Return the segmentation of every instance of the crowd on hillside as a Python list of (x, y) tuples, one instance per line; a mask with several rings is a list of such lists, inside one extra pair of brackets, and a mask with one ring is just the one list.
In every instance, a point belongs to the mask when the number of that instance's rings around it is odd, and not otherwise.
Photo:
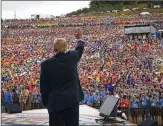
[[(78, 27), (83, 30), (84, 35), (83, 40), (88, 42), (81, 60), (78, 67), (80, 82), (84, 92), (84, 100), (79, 104), (86, 104), (95, 107), (99, 107), (104, 99), (109, 95), (113, 95), (122, 99), (119, 105), (122, 108), (128, 108), (157, 107), (163, 107), (163, 41), (154, 37), (149, 34), (137, 34), (128, 36), (124, 35), (124, 25), (143, 24), (147, 24), (154, 23), (161, 26), (163, 24), (159, 21), (163, 20), (163, 16), (158, 14), (148, 16), (133, 15), (128, 17), (124, 16), (110, 18), (115, 23), (111, 25), (106, 25), (105, 22), (106, 17), (91, 17), (83, 18), (79, 17), (69, 18), (61, 18), (53, 20), (16, 20), (8, 21), (7, 27), (3, 27), (2, 32), (2, 37), (1, 41), (2, 47), (1, 55), (2, 60), (1, 79), (2, 87), (1, 85), (2, 93), (2, 106), (5, 106), (5, 103), (10, 103), (15, 102), (19, 104), (23, 110), (38, 108), (42, 108), (41, 95), (40, 97), (39, 85), (40, 63), (50, 57), (54, 56), (55, 54), (53, 50), (53, 40), (58, 37), (60, 38), (65, 37), (69, 45), (69, 50), (75, 49), (76, 41), (74, 36), (75, 32), (75, 25), (80, 23), (84, 23), (84, 25)], [(48, 24), (55, 24), (55, 26), (41, 28), (37, 26)]]
[(105, 24), (105, 20), (108, 19), (116, 25), (122, 26), (127, 25), (137, 25), (142, 24), (140, 25), (147, 24), (148, 24), (158, 23), (158, 21), (160, 25), (162, 21), (162, 14), (152, 14), (150, 15), (124, 15), (117, 17), (98, 16), (91, 16), (87, 17), (83, 16), (69, 17), (63, 17), (51, 19), (42, 19), (38, 20), (32, 19), (21, 20), (17, 19), (2, 21), (7, 23), (6, 24), (5, 26), (8, 26), (8, 28), (13, 28), (17, 29), (22, 28), (31, 28), (45, 26), (43, 27), (50, 26), (48, 27), (61, 26), (75, 26), (98, 25), (103, 25)]

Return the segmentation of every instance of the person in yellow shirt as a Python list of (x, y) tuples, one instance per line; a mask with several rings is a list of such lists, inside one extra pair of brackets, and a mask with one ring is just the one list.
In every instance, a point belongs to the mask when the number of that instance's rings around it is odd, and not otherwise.
[(100, 79), (97, 75), (96, 80), (96, 82), (100, 82)]
[(38, 81), (38, 79), (34, 81), (34, 85), (38, 84), (39, 79)]
[(100, 80), (100, 74), (97, 74), (96, 78), (96, 82), (98, 82), (99, 84)]
[(112, 66), (111, 62), (108, 62), (108, 64), (109, 70), (110, 70)]

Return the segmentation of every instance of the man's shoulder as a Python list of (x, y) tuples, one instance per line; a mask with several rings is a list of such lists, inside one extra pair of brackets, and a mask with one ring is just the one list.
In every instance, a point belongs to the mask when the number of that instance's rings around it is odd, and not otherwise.
[(51, 58), (47, 59), (45, 61), (41, 62), (41, 66), (44, 66), (50, 63), (50, 61), (51, 63), (53, 59), (54, 61), (54, 58)]
[(65, 54), (70, 55), (74, 53), (76, 52), (74, 50), (70, 50)]
[(75, 50), (71, 50), (67, 52), (66, 55), (68, 56), (72, 56), (73, 57), (77, 55), (76, 51)]

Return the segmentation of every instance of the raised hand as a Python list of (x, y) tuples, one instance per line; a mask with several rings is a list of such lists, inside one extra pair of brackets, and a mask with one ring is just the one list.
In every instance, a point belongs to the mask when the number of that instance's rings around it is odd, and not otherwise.
[(77, 34), (75, 35), (76, 37), (76, 39), (82, 39), (83, 34), (81, 30), (79, 29), (77, 29)]

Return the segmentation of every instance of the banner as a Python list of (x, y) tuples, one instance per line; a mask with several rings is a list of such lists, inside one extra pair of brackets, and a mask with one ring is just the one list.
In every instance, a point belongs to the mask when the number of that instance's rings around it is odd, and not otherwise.
[(125, 34), (129, 34), (142, 33), (150, 33), (151, 31), (151, 30), (150, 26), (132, 26), (130, 27), (125, 27)]
[(46, 27), (57, 26), (57, 24), (55, 23), (50, 24), (46, 23), (48, 24), (39, 24), (36, 26), (41, 27)]

